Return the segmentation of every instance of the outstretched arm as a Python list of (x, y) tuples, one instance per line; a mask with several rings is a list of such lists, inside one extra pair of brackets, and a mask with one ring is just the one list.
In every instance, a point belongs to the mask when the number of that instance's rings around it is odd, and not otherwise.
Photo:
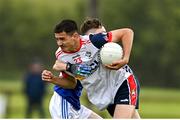
[(70, 76), (65, 77), (67, 78), (62, 77), (58, 77), (54, 75), (53, 74), (51, 71), (45, 70), (42, 72), (42, 80), (45, 81), (49, 82), (64, 88), (70, 89), (74, 89), (76, 87), (77, 81), (74, 77)]

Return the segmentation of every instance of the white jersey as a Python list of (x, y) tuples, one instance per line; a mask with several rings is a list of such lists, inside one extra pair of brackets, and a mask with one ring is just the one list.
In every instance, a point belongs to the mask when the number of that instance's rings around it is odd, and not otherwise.
[[(87, 35), (85, 36), (81, 36), (81, 45), (80, 49), (76, 52), (69, 54), (71, 53), (66, 53), (60, 50), (60, 48), (58, 52), (61, 54), (58, 54), (57, 58), (60, 59), (65, 62), (69, 62), (73, 64), (79, 63), (83, 63), (88, 64), (94, 68), (94, 72), (89, 76), (81, 81), (81, 82), (83, 86), (86, 90), (87, 92), (88, 98), (92, 104), (93, 104), (99, 108), (101, 110), (105, 109), (108, 105), (114, 102), (114, 98), (119, 87), (120, 87), (124, 80), (126, 80), (131, 73), (132, 72), (128, 72), (125, 68), (129, 66), (126, 65), (118, 70), (112, 70), (105, 68), (102, 64), (100, 60), (99, 53), (100, 49), (96, 48), (89, 39), (89, 36)], [(108, 39), (107, 42), (111, 40), (109, 39)]]
[(81, 106), (80, 110), (75, 109), (68, 101), (61, 96), (55, 92), (54, 93), (50, 101), (49, 109), (51, 117), (53, 118), (51, 119), (88, 119), (89, 117), (93, 112), (89, 109), (82, 105)]

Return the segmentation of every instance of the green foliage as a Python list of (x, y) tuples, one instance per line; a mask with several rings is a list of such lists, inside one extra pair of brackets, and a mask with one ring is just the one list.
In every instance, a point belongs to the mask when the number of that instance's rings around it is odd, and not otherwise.
[[(129, 27), (133, 29), (135, 33), (135, 37), (130, 62), (131, 66), (139, 78), (143, 86), (179, 87), (180, 85), (180, 63), (179, 65), (180, 58), (179, 54), (180, 36), (179, 24), (180, 16), (180, 0), (113, 0), (98, 0), (98, 13), (99, 17), (107, 28), (108, 30), (125, 27)], [(77, 20), (79, 26), (87, 15), (88, 5), (90, 1), (84, 0), (32, 0), (0, 0), (0, 21), (1, 25), (0, 30), (0, 53), (1, 57), (0, 62), (0, 72), (0, 79), (3, 76), (7, 76), (17, 70), (22, 71), (26, 68), (27, 63), (35, 57), (40, 57), (44, 62), (47, 68), (51, 67), (55, 59), (54, 52), (58, 49), (54, 40), (53, 29), (54, 25), (60, 20), (66, 18)]]
[(148, 86), (157, 86), (172, 87), (176, 87), (180, 86), (180, 81), (179, 83), (180, 75), (179, 76), (180, 69), (180, 65), (179, 63), (180, 59), (179, 54), (180, 36), (179, 32), (180, 32), (179, 28), (180, 24), (179, 25), (180, 13), (179, 15), (180, 9), (180, 1), (178, 0), (136, 0), (138, 1), (132, 0), (115, 0), (111, 1), (107, 0), (101, 0), (99, 12), (100, 12), (100, 16), (107, 27), (111, 29), (125, 27), (129, 27), (133, 29), (135, 33), (134, 45), (133, 46), (132, 55), (130, 63), (134, 69), (138, 77), (142, 80), (142, 84)]
[[(57, 22), (62, 19), (67, 18), (78, 20), (83, 19), (83, 14), (84, 8), (78, 6), (85, 2), (79, 0), (75, 1), (68, 1), (64, 2), (63, 0), (53, 0), (53, 2), (50, 0), (40, 1), (42, 0), (0, 0), (0, 21), (1, 25), (0, 32), (0, 50), (1, 58), (0, 62), (1, 68), (12, 69), (24, 68), (27, 63), (34, 57), (39, 57), (43, 59), (48, 64), (52, 64), (53, 59), (55, 51), (57, 48), (56, 44), (54, 40), (53, 28)], [(77, 15), (76, 12), (80, 12)]]

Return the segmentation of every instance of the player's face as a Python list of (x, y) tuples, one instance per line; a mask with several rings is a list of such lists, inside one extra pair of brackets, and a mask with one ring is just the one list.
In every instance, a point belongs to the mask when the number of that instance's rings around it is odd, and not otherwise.
[(55, 33), (55, 35), (56, 41), (58, 46), (61, 47), (62, 50), (68, 52), (70, 52), (75, 51), (76, 47), (76, 43), (77, 39), (76, 41), (77, 37), (75, 32), (73, 35), (69, 35), (65, 32), (60, 32), (62, 33)]

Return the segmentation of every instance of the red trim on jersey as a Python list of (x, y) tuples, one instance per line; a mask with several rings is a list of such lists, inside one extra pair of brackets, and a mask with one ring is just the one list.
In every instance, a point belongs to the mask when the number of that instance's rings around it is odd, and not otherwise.
[(133, 75), (130, 75), (127, 80), (128, 80), (129, 88), (129, 90), (130, 94), (129, 92), (130, 99), (131, 104), (130, 102), (131, 105), (136, 105), (137, 97), (137, 88), (135, 80)]
[(68, 76), (68, 74), (64, 72), (62, 72), (62, 76), (65, 78), (69, 77)]
[(81, 41), (82, 44), (86, 44), (86, 41), (82, 40)]
[(112, 42), (112, 32), (108, 32), (108, 42)]
[(83, 41), (82, 39), (82, 44), (88, 44), (92, 42), (89, 40), (85, 40)]
[(59, 55), (62, 54), (62, 50), (60, 50), (60, 51), (56, 53), (56, 57), (58, 60)]
[(82, 39), (80, 37), (80, 46), (77, 50), (73, 52), (69, 52), (63, 51), (65, 53), (70, 53), (68, 54), (74, 53), (79, 51), (82, 45)]

